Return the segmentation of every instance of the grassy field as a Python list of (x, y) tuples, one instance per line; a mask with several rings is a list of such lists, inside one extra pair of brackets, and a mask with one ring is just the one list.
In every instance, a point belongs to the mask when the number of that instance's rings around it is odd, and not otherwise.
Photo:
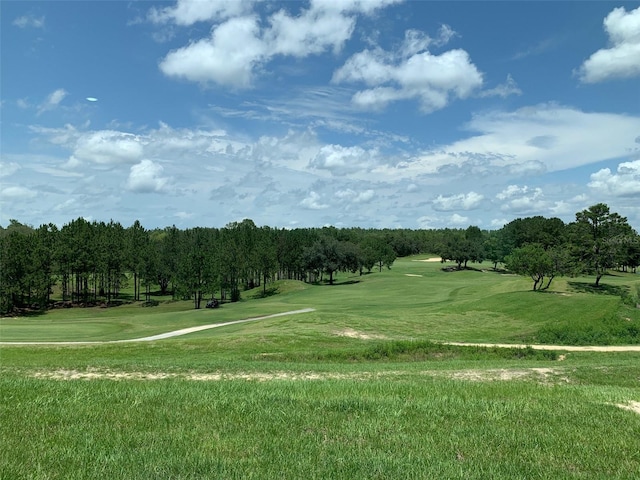
[(290, 281), (277, 283), (268, 298), (251, 298), (258, 292), (243, 292), (244, 301), (214, 310), (191, 310), (191, 302), (162, 302), (155, 308), (134, 304), (106, 309), (64, 309), (38, 316), (0, 319), (0, 341), (98, 341), (136, 338), (182, 328), (254, 317), (311, 307), (314, 312), (228, 326), (161, 341), (78, 345), (0, 346), (0, 479), (190, 478), (636, 478), (640, 468), (640, 414), (631, 410), (640, 406), (640, 353), (546, 352), (532, 350), (444, 346), (439, 341), (522, 343), (573, 341), (580, 343), (640, 343), (633, 332), (640, 324), (640, 310), (620, 297), (636, 291), (640, 275), (616, 274), (603, 278), (606, 287), (594, 292), (588, 278), (557, 279), (548, 292), (531, 292), (528, 279), (490, 271), (443, 272), (439, 263), (422, 262), (417, 258), (399, 259), (391, 270), (360, 276), (339, 275), (337, 285), (308, 285)]

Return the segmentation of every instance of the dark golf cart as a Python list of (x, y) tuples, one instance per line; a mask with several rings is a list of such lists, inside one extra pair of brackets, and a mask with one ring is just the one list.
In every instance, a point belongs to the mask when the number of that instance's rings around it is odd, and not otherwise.
[(217, 299), (213, 298), (209, 300), (208, 300), (206, 304), (206, 308), (218, 308), (219, 306), (219, 302)]

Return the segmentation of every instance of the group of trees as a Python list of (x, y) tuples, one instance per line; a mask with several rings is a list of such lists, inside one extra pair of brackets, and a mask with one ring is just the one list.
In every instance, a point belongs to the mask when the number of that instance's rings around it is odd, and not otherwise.
[(116, 222), (92, 222), (79, 218), (59, 228), (51, 223), (34, 229), (13, 220), (7, 228), (0, 230), (0, 311), (5, 314), (17, 307), (46, 308), (51, 302), (51, 293), (56, 285), (63, 302), (86, 304), (102, 302), (108, 305), (118, 298), (124, 286), (133, 287), (133, 299), (149, 301), (153, 290), (177, 298), (192, 298), (197, 309), (205, 297), (219, 294), (222, 300), (238, 301), (243, 290), (262, 286), (264, 293), (269, 280), (284, 278), (312, 281), (321, 280), (325, 274), (331, 284), (337, 271), (362, 272), (391, 267), (397, 255), (382, 232), (360, 229), (340, 230), (333, 228), (288, 230), (257, 226), (250, 220), (230, 224), (223, 228), (193, 228), (179, 231), (175, 226), (148, 231), (137, 221), (127, 229)]
[(610, 268), (635, 269), (640, 265), (640, 236), (630, 226), (625, 218), (611, 211), (607, 205), (601, 203), (592, 206), (576, 214), (576, 220), (567, 224), (557, 218), (546, 218), (539, 216), (516, 219), (497, 231), (483, 232), (473, 226), (464, 230), (452, 232), (437, 252), (445, 259), (455, 261), (459, 267), (466, 266), (468, 261), (475, 262), (490, 260), (496, 269), (498, 263), (504, 263), (507, 269), (515, 273), (530, 276), (533, 281), (533, 290), (548, 288), (556, 276), (584, 274), (595, 275), (595, 286), (599, 286), (601, 278)]
[(262, 286), (264, 292), (269, 281), (285, 278), (311, 282), (323, 280), (333, 283), (337, 272), (366, 272), (391, 266), (396, 258), (421, 253), (436, 253), (445, 261), (455, 261), (459, 269), (467, 267), (469, 262), (491, 261), (495, 270), (500, 262), (515, 273), (531, 276), (534, 290), (548, 287), (555, 276), (582, 273), (594, 274), (596, 286), (609, 268), (637, 268), (640, 264), (640, 238), (623, 217), (610, 211), (606, 205), (598, 204), (576, 214), (576, 221), (566, 224), (558, 218), (531, 217), (516, 219), (499, 230), (485, 231), (473, 225), (465, 229), (433, 229), (429, 230), (338, 228), (330, 227), (290, 230), (256, 226), (250, 219), (232, 223), (222, 228), (195, 228), (180, 230), (174, 226), (161, 229), (147, 230), (137, 221), (127, 229), (117, 222), (92, 222), (79, 218), (59, 228), (51, 223), (34, 229), (13, 219), (7, 228), (0, 227), (0, 313), (6, 313), (24, 306), (46, 308), (51, 302), (51, 293), (56, 287), (64, 302), (85, 304), (99, 302), (111, 304), (125, 286), (133, 286), (133, 300), (150, 300), (153, 291), (176, 298), (193, 298), (194, 308), (200, 308), (203, 298), (219, 294), (221, 300), (238, 301), (243, 290)]

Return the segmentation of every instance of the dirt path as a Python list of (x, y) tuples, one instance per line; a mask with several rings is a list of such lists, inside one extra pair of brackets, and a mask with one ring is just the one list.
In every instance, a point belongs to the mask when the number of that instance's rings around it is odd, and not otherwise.
[(231, 325), (257, 321), (284, 316), (311, 312), (316, 309), (311, 308), (303, 309), (285, 312), (264, 316), (232, 321), (221, 323), (204, 325), (186, 328), (155, 335), (144, 337), (131, 339), (108, 341), (73, 341), (51, 342), (0, 342), (0, 345), (77, 345), (100, 344), (128, 343), (131, 342), (147, 342), (185, 335), (191, 333)]
[(556, 345), (537, 345), (515, 344), (483, 343), (444, 342), (443, 343), (447, 345), (462, 346), (493, 347), (504, 348), (523, 348), (530, 347), (536, 350), (551, 350), (576, 351), (609, 352), (640, 352), (640, 345), (597, 346), (578, 346)]

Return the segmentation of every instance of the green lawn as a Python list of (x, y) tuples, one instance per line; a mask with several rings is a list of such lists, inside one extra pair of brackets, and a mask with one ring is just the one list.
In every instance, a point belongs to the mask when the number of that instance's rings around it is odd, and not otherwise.
[(361, 276), (338, 275), (338, 285), (307, 285), (290, 281), (277, 284), (278, 293), (263, 299), (253, 299), (254, 292), (243, 292), (244, 301), (214, 310), (191, 310), (191, 302), (165, 302), (154, 308), (135, 304), (105, 309), (64, 309), (33, 317), (0, 319), (0, 341), (113, 340), (140, 337), (176, 329), (312, 307), (314, 312), (229, 326), (161, 341), (63, 346), (0, 346), (0, 479), (175, 478), (337, 478), (352, 479), (461, 478), (518, 478), (633, 479), (640, 470), (640, 414), (623, 408), (640, 401), (640, 353), (538, 352), (531, 350), (447, 347), (431, 341), (521, 342), (560, 326), (571, 333), (640, 325), (639, 310), (622, 302), (619, 291), (639, 284), (639, 275), (619, 274), (602, 279), (609, 287), (596, 292), (588, 288), (589, 278), (557, 279), (548, 292), (531, 292), (528, 279), (487, 271), (442, 272), (440, 263), (426, 263), (412, 258), (397, 260), (391, 270)]

